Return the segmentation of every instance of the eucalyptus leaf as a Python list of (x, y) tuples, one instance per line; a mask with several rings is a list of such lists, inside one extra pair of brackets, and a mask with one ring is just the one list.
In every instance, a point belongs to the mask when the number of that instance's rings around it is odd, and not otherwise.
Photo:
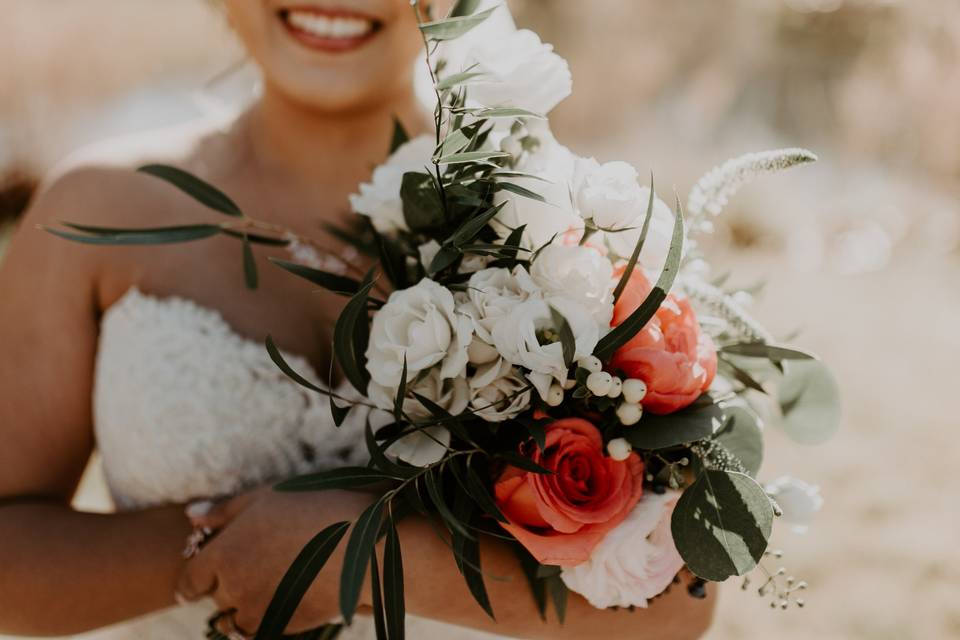
[(715, 437), (716, 441), (720, 444), (739, 461), (749, 475), (755, 478), (761, 466), (763, 458), (763, 439), (762, 424), (759, 417), (745, 402), (735, 401), (724, 405), (725, 426)]
[(427, 38), (436, 41), (443, 41), (456, 39), (467, 33), (482, 23), (492, 14), (496, 7), (476, 14), (453, 17), (421, 24), (420, 29)]
[(684, 491), (677, 503), (672, 516), (671, 528), (675, 544), (688, 568), (702, 579), (720, 582), (734, 575), (743, 575), (755, 567), (766, 549), (774, 515), (770, 499), (756, 482), (746, 474), (706, 469), (689, 488)]
[(836, 381), (828, 368), (820, 360), (798, 360), (786, 363), (784, 376), (779, 386), (779, 399), (782, 415), (782, 426), (790, 437), (800, 444), (809, 445), (821, 444), (833, 436), (839, 428), (841, 415), (840, 391)]
[(349, 522), (338, 522), (324, 529), (307, 544), (284, 575), (265, 612), (256, 635), (258, 639), (280, 638), (286, 628), (307, 591), (349, 528)]
[(221, 191), (207, 182), (190, 173), (173, 166), (158, 164), (151, 164), (140, 167), (138, 171), (164, 180), (176, 187), (202, 204), (214, 210), (231, 216), (242, 217), (243, 213), (237, 204)]

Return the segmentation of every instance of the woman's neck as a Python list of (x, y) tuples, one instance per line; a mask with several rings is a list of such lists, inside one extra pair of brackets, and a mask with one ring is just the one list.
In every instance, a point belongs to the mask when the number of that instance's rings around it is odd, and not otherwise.
[(321, 112), (290, 99), (274, 89), (265, 86), (263, 97), (248, 113), (241, 124), (245, 129), (255, 171), (264, 175), (321, 187), (347, 184), (353, 186), (366, 177), (374, 167), (386, 158), (392, 134), (395, 116), (414, 134), (422, 133), (428, 124), (427, 116), (412, 87), (409, 92), (373, 106), (346, 112)]

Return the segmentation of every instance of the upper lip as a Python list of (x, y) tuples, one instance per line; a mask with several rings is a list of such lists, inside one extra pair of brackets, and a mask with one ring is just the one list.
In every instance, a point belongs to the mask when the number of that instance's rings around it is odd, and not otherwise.
[(343, 7), (314, 4), (299, 2), (300, 3), (281, 4), (277, 11), (282, 14), (296, 11), (312, 13), (329, 17), (344, 17), (362, 19), (376, 23), (381, 21), (378, 17), (358, 10)]

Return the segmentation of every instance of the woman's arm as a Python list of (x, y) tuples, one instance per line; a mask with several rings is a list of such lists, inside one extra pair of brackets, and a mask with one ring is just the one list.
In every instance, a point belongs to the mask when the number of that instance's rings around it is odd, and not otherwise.
[(117, 183), (105, 170), (84, 170), (61, 179), (42, 196), (23, 221), (0, 271), (0, 484), (0, 633), (31, 635), (61, 635), (103, 626), (172, 604), (176, 575), (182, 563), (178, 553), (190, 528), (179, 508), (113, 516), (76, 513), (69, 506), (92, 449), (91, 395), (98, 326), (97, 282), (102, 252), (60, 241), (34, 227), (56, 219), (84, 217), (77, 209), (87, 210), (104, 201), (103, 192)]
[[(630, 639), (684, 640), (700, 637), (710, 625), (716, 592), (711, 588), (705, 600), (689, 596), (684, 585), (677, 585), (645, 610), (598, 610), (571, 592), (564, 626), (559, 624), (551, 610), (547, 623), (541, 620), (514, 552), (501, 542), (488, 536), (482, 540), (482, 562), (485, 581), (497, 620), (491, 620), (474, 601), (458, 571), (449, 547), (438, 537), (436, 528), (423, 517), (407, 517), (399, 526), (404, 568), (407, 612), (429, 618), (512, 637), (549, 640)], [(306, 541), (326, 526), (340, 520), (354, 520), (372, 499), (370, 495), (341, 491), (302, 494), (276, 493), (267, 489), (232, 500), (197, 522), (225, 529), (187, 565), (179, 590), (190, 598), (211, 594), (222, 610), (236, 609), (235, 622), (244, 632), (254, 632), (283, 573)], [(344, 540), (320, 573), (291, 622), (290, 633), (318, 627), (338, 614), (339, 573), (345, 544)], [(371, 607), (369, 584), (361, 598), (362, 607)]]

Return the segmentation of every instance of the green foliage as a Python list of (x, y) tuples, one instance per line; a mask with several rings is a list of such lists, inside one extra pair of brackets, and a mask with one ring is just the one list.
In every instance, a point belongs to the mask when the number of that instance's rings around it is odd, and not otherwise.
[(337, 294), (351, 297), (357, 293), (361, 287), (360, 282), (352, 278), (312, 268), (308, 266), (270, 257), (270, 261), (277, 266), (322, 288)]
[(274, 487), (275, 491), (286, 492), (298, 492), (319, 491), (337, 489), (352, 489), (400, 479), (395, 476), (380, 470), (367, 467), (341, 467), (326, 471), (300, 476), (281, 482)]
[(758, 358), (765, 358), (772, 361), (793, 360), (805, 360), (816, 359), (813, 355), (795, 349), (767, 344), (762, 342), (750, 342), (746, 343), (740, 343), (723, 346), (720, 350), (721, 353), (742, 356)]
[(456, 39), (467, 33), (485, 21), (493, 12), (495, 8), (471, 15), (463, 15), (421, 24), (419, 29), (427, 39), (435, 41), (443, 41)]
[(725, 423), (723, 428), (714, 436), (715, 440), (741, 464), (748, 475), (755, 478), (761, 466), (763, 458), (763, 434), (759, 417), (744, 401), (739, 400), (724, 404), (723, 410)]
[(138, 171), (161, 179), (171, 184), (200, 203), (214, 210), (227, 215), (237, 217), (242, 217), (243, 213), (237, 204), (220, 190), (207, 182), (187, 172), (175, 167), (159, 164), (141, 166)]
[(614, 302), (618, 301), (623, 291), (628, 283), (638, 261), (648, 233), (650, 224), (652, 219), (655, 195), (653, 176), (651, 172), (650, 194), (647, 209), (639, 238), (632, 254), (614, 291)]
[(368, 564), (378, 537), (385, 504), (384, 498), (380, 498), (367, 508), (355, 522), (344, 555), (340, 583), (340, 611), (347, 624), (351, 623), (358, 604)]
[(779, 388), (779, 399), (782, 415), (782, 425), (789, 436), (798, 443), (806, 445), (814, 445), (823, 443), (833, 436), (839, 428), (841, 413), (839, 388), (830, 370), (819, 360), (798, 360), (785, 363), (785, 373)]
[(696, 402), (690, 406), (674, 413), (662, 416), (648, 414), (636, 425), (625, 429), (623, 435), (636, 449), (655, 451), (695, 442), (709, 437), (724, 423), (724, 408), (709, 395), (704, 395)]
[(334, 328), (334, 354), (345, 376), (360, 394), (365, 394), (369, 381), (369, 374), (366, 368), (366, 352), (370, 329), (367, 315), (368, 295), (373, 285), (373, 271), (371, 270), (367, 275), (359, 291), (349, 301), (339, 316)]
[(245, 283), (248, 289), (254, 290), (258, 288), (259, 280), (255, 257), (253, 252), (251, 242), (245, 234), (242, 241), (243, 253), (243, 263), (245, 279)]
[(401, 197), (404, 216), (407, 226), (414, 232), (426, 232), (441, 227), (445, 221), (443, 213), (443, 203), (441, 195), (436, 188), (434, 179), (430, 174), (419, 172), (408, 172), (403, 176), (401, 188)]
[(395, 115), (393, 121), (394, 127), (390, 147), (390, 153), (391, 155), (404, 144), (410, 140), (409, 136), (402, 123)]
[(771, 502), (760, 486), (746, 474), (706, 469), (681, 496), (673, 512), (671, 528), (676, 546), (688, 568), (695, 574), (703, 579), (720, 582), (734, 575), (743, 575), (754, 568), (766, 549), (774, 516)]
[(396, 524), (392, 516), (387, 519), (387, 533), (384, 554), (384, 571), (385, 615), (388, 639), (393, 640), (403, 640), (405, 635), (405, 623), (404, 582), (401, 546)]
[(108, 229), (70, 223), (63, 223), (69, 227), (83, 231), (83, 233), (73, 233), (53, 228), (45, 228), (49, 233), (64, 239), (84, 244), (101, 245), (145, 245), (178, 244), (191, 241), (205, 239), (217, 235), (222, 231), (218, 225), (201, 224), (139, 229)]

